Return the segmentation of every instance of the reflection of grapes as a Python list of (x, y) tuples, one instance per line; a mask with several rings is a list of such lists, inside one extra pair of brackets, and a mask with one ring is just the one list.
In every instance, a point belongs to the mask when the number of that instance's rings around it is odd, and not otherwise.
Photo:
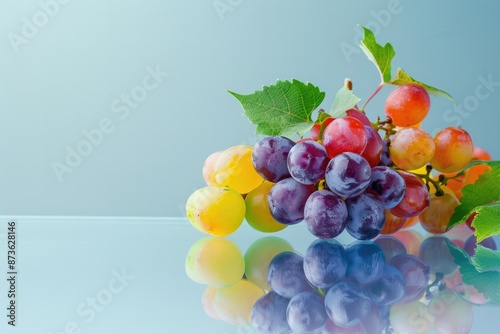
[(307, 249), (304, 259), (304, 273), (311, 284), (322, 289), (330, 287), (345, 277), (347, 266), (347, 262), (345, 252), (343, 246), (335, 240), (323, 240), (319, 239), (312, 243)]
[(303, 267), (303, 257), (293, 252), (282, 252), (274, 257), (271, 261), (268, 271), (268, 283), (272, 289), (283, 297), (290, 298), (299, 293), (305, 291), (312, 291), (313, 289), (306, 278)]
[(300, 333), (316, 333), (322, 330), (328, 318), (325, 309), (324, 298), (314, 292), (306, 291), (297, 294), (291, 299), (288, 305), (286, 314), (289, 325), (293, 332)]
[(405, 303), (420, 299), (423, 296), (428, 284), (430, 275), (430, 268), (417, 257), (407, 254), (400, 254), (393, 257), (389, 262), (389, 264), (397, 268), (402, 273), (405, 280), (405, 292), (400, 302)]
[(461, 298), (454, 292), (450, 291), (442, 292), (434, 296), (429, 303), (428, 307), (431, 315), (435, 316), (435, 328), (438, 333), (443, 334), (451, 333), (456, 334), (464, 334), (469, 333), (472, 325), (473, 318), (472, 305)]
[(371, 301), (357, 284), (354, 283), (342, 282), (331, 287), (326, 295), (325, 300), (326, 311), (328, 315), (334, 322), (336, 324), (343, 327), (351, 327), (360, 323), (369, 313), (371, 309)]
[(440, 273), (447, 275), (454, 272), (458, 267), (449, 249), (448, 243), (448, 239), (444, 237), (438, 236), (432, 236), (427, 238), (422, 243), (420, 247), (419, 254), (419, 258), (430, 267), (430, 271), (433, 273)]
[(289, 251), (293, 251), (293, 247), (286, 240), (272, 236), (268, 236), (257, 240), (250, 245), (244, 255), (245, 267), (245, 274), (246, 278), (268, 292), (271, 289), (268, 283), (267, 277), (269, 265), (273, 257), (282, 252)]
[(392, 306), (390, 313), (390, 322), (393, 329), (398, 333), (425, 334), (431, 333), (434, 325), (434, 316), (430, 314), (429, 310), (426, 305), (417, 300), (412, 302), (403, 304), (399, 303)]
[(273, 291), (271, 291), (263, 296), (254, 304), (251, 315), (253, 326), (262, 333), (283, 333), (290, 330), (287, 320), (287, 309), (290, 299), (281, 296)]
[(400, 254), (405, 254), (407, 253), (405, 245), (401, 241), (397, 239), (392, 236), (379, 236), (374, 240), (376, 244), (380, 246), (384, 253), (386, 261), (387, 263), (394, 256)]

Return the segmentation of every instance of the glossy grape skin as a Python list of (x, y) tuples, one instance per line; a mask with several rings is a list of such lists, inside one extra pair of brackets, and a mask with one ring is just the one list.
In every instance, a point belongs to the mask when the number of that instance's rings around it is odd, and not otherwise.
[(303, 184), (310, 185), (315, 183), (324, 178), (325, 170), (329, 160), (326, 150), (322, 145), (314, 141), (303, 141), (292, 147), (287, 158), (287, 164), (290, 175), (297, 181)]
[(204, 163), (202, 171), (203, 178), (207, 185), (209, 186), (216, 187), (217, 183), (215, 177), (215, 173), (214, 171), (216, 162), (218, 158), (222, 153), (224, 151), (219, 151), (213, 153), (207, 157)]
[(446, 232), (449, 221), (454, 212), (455, 208), (460, 204), (454, 194), (446, 192), (441, 196), (437, 196), (433, 193), (430, 197), (430, 202), (429, 207), (422, 212), (419, 216), (421, 226), (427, 231), (434, 234), (441, 234)]
[(191, 194), (186, 203), (186, 210), (187, 218), (194, 227), (200, 231), (215, 236), (223, 236), (231, 234), (239, 228), (244, 219), (246, 209), (243, 197), (237, 192), (229, 188), (215, 187), (206, 187), (197, 190)]
[(384, 253), (380, 246), (374, 242), (370, 241), (359, 241), (347, 247), (346, 252), (348, 266), (346, 276), (352, 278), (362, 285), (369, 284), (378, 280), (383, 275), (386, 263)]
[(400, 203), (390, 210), (393, 215), (404, 218), (410, 218), (418, 215), (424, 211), (429, 206), (430, 200), (430, 195), (426, 186), (420, 178), (412, 174), (402, 171), (398, 171), (405, 181), (406, 188), (404, 197)]
[(350, 117), (352, 117), (360, 121), (363, 125), (371, 127), (371, 123), (366, 114), (362, 112), (357, 109), (350, 109), (346, 111), (346, 115)]
[(274, 185), (273, 183), (266, 181), (245, 196), (245, 204), (246, 208), (245, 219), (249, 225), (258, 231), (263, 232), (274, 232), (282, 230), (287, 227), (287, 225), (280, 223), (273, 218), (270, 211), (268, 200), (268, 196), (271, 189)]
[(393, 162), (392, 163), (392, 158), (390, 154), (390, 150), (388, 140), (383, 140), (383, 144), (382, 151), (380, 159), (379, 166), (392, 166)]
[(421, 129), (408, 127), (409, 128), (403, 128), (394, 135), (389, 148), (392, 160), (395, 165), (402, 169), (409, 170), (417, 169), (429, 163), (435, 154), (435, 144), (433, 138), (425, 131)]
[(334, 240), (324, 240), (318, 239), (311, 244), (307, 249), (304, 258), (304, 272), (309, 282), (316, 287), (323, 289), (327, 289), (344, 278), (347, 270), (347, 261), (345, 251), (342, 245), (338, 242)]
[(262, 139), (254, 145), (252, 155), (252, 162), (256, 171), (266, 180), (275, 183), (290, 176), (287, 165), (287, 157), (290, 150), (296, 143), (287, 137), (279, 136), (270, 136)]
[(449, 249), (448, 243), (448, 239), (442, 236), (432, 236), (425, 239), (420, 246), (419, 253), (419, 258), (425, 263), (429, 266), (431, 273), (442, 273), (443, 275), (447, 275), (453, 273), (458, 267)]
[(304, 291), (313, 291), (313, 288), (308, 281), (305, 275), (303, 267), (303, 257), (296, 253), (286, 251), (277, 255), (271, 260), (268, 271), (268, 282), (273, 291), (286, 298), (291, 298), (297, 294)]
[(343, 198), (350, 198), (358, 196), (364, 192), (368, 186), (371, 180), (371, 169), (369, 163), (364, 158), (357, 154), (349, 152), (345, 152), (338, 155), (331, 159), (327, 166), (325, 174), (325, 179), (329, 189), (334, 193)]
[(315, 190), (314, 185), (305, 185), (298, 182), (291, 177), (280, 181), (271, 188), (268, 198), (268, 202), (271, 214), (275, 220), (283, 224), (291, 225), (301, 222), (304, 218), (304, 209), (307, 199)]
[(327, 239), (334, 238), (342, 233), (346, 226), (348, 214), (345, 202), (332, 192), (327, 190), (319, 190), (311, 194), (307, 200), (304, 209), (304, 219), (310, 232), (317, 237)]
[(460, 171), (464, 167), (473, 159), (474, 145), (468, 132), (463, 129), (456, 127), (449, 127), (441, 130), (434, 136), (435, 148), (435, 154), (431, 161), (433, 168), (440, 172), (448, 173)]
[(337, 118), (328, 125), (324, 130), (322, 138), (322, 142), (326, 149), (329, 157), (332, 158), (341, 153), (346, 152), (351, 152), (359, 154), (364, 150), (367, 142), (367, 137), (364, 125), (358, 120), (352, 117), (346, 116), (347, 117)]
[(401, 272), (405, 280), (405, 292), (400, 301), (402, 303), (406, 303), (420, 299), (423, 296), (429, 282), (430, 274), (430, 268), (417, 257), (409, 254), (400, 254), (393, 257), (388, 263), (393, 266)]
[(253, 327), (257, 329), (259, 333), (270, 334), (275, 334), (286, 333), (291, 330), (287, 320), (287, 309), (290, 299), (281, 296), (274, 291), (270, 291), (259, 299), (253, 306), (251, 316)]
[(400, 230), (406, 222), (407, 218), (403, 218), (395, 216), (388, 210), (385, 210), (385, 221), (383, 229), (380, 232), (380, 234), (392, 234)]
[(415, 84), (406, 84), (398, 87), (390, 93), (385, 102), (385, 112), (386, 116), (391, 118), (393, 124), (397, 126), (407, 127), (421, 122), (426, 116), (430, 108), (430, 98), (428, 93), (422, 86)]
[(319, 333), (325, 325), (328, 318), (325, 309), (323, 297), (314, 292), (306, 291), (297, 294), (292, 297), (288, 305), (286, 315), (288, 323), (293, 332), (298, 333)]
[(264, 295), (264, 291), (251, 282), (245, 279), (242, 279), (234, 284), (227, 286), (217, 288), (214, 295), (214, 307), (218, 315), (223, 321), (236, 326), (251, 324), (251, 315), (253, 307), (257, 300)]
[(369, 185), (367, 189), (367, 192), (372, 194), (383, 203), (385, 209), (391, 209), (401, 202), (405, 194), (406, 186), (405, 182), (402, 176), (392, 168), (384, 166), (378, 166), (373, 168), (372, 169), (372, 177)]
[(222, 237), (206, 237), (200, 239), (191, 246), (186, 257), (186, 270), (189, 276), (191, 276), (199, 283), (218, 287), (230, 285), (239, 281), (243, 276), (245, 268), (245, 263), (241, 252), (236, 244), (230, 240)]
[(371, 310), (372, 304), (370, 300), (357, 283), (351, 282), (341, 282), (331, 287), (325, 297), (325, 305), (326, 311), (330, 319), (332, 319), (335, 324), (344, 327), (352, 327), (360, 324), (363, 319), (367, 317)]
[(216, 183), (222, 187), (228, 187), (235, 190), (241, 194), (246, 194), (260, 185), (265, 180), (257, 172), (254, 167), (252, 161), (253, 147), (246, 145), (237, 145), (223, 151), (217, 159), (214, 170)]
[(269, 236), (260, 238), (255, 241), (249, 246), (244, 255), (245, 267), (245, 277), (250, 281), (254, 283), (264, 290), (268, 291), (271, 290), (267, 278), (269, 265), (271, 261), (276, 255), (286, 251), (293, 251), (293, 248), (288, 241), (278, 237), (272, 236)]
[(348, 214), (346, 229), (350, 235), (359, 240), (371, 239), (375, 237), (380, 233), (384, 226), (385, 218), (385, 210), (383, 204), (377, 199), (373, 195), (365, 193), (357, 197), (346, 199), (346, 203)]
[(370, 126), (365, 126), (367, 137), (367, 143), (365, 148), (360, 155), (367, 160), (372, 168), (376, 166), (380, 163), (381, 157), (383, 151), (384, 145), (383, 139), (380, 136), (377, 131), (376, 131)]

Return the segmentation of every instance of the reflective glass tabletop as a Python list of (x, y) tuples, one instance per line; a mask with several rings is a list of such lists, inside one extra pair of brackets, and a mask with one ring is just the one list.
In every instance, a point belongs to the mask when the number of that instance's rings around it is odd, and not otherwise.
[[(219, 241), (198, 232), (184, 218), (146, 218), (2, 217), (0, 228), (0, 248), (4, 278), (0, 282), (0, 293), (3, 313), (0, 333), (93, 333), (259, 333), (256, 329), (246, 324), (245, 315), (232, 319), (229, 310), (222, 317), (213, 314), (213, 304), (207, 305), (207, 297), (202, 301), (207, 285), (202, 283), (217, 273), (209, 270), (221, 270), (222, 274), (235, 269), (228, 262), (217, 267)], [(449, 251), (441, 246), (448, 244), (445, 238), (458, 248), (463, 247), (471, 232), (465, 228), (456, 230), (430, 242), (430, 235), (417, 228), (394, 235), (405, 247), (407, 252), (431, 263), (430, 283), (436, 283), (427, 287), (428, 298), (422, 297), (422, 304), (426, 305), (444, 284), (449, 287), (453, 285), (454, 295), (462, 306), (452, 309), (449, 319), (453, 322), (471, 319), (472, 325), (470, 333), (494, 333), (500, 325), (499, 308), (494, 306), (474, 305), (464, 300), (482, 304), (487, 299), (472, 288), (463, 285), (457, 272), (461, 269), (454, 262), (444, 263)], [(235, 253), (245, 255), (250, 248), (260, 244), (263, 249), (274, 243), (286, 244), (302, 257), (315, 239), (301, 223), (274, 234), (262, 234), (245, 225), (224, 240), (229, 242)], [(435, 317), (423, 311), (416, 311), (397, 321), (416, 333), (426, 328)], [(205, 261), (211, 261), (213, 266), (193, 274), (188, 256), (205, 256)], [(355, 241), (344, 233), (336, 239), (345, 249)], [(229, 307), (239, 312), (238, 303), (245, 303), (245, 297), (236, 296)], [(378, 242), (387, 257), (391, 251), (386, 242)], [(11, 247), (15, 239), (15, 257), (9, 258), (7, 252)], [(15, 234), (10, 233), (8, 222), (15, 220)], [(434, 314), (442, 312), (442, 303), (433, 309)], [(444, 272), (444, 278), (436, 280), (438, 270)], [(496, 293), (500, 295), (500, 282), (496, 283)], [(495, 239), (496, 244), (500, 246), (500, 239)], [(13, 318), (15, 326), (9, 324)]]

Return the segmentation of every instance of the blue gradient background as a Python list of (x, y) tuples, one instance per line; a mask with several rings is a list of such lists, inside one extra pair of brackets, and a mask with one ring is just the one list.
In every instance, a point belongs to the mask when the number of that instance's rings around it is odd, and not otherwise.
[[(247, 93), (281, 79), (295, 78), (318, 85), (327, 95), (321, 107), (329, 109), (336, 91), (347, 76), (353, 80), (356, 94), (365, 100), (378, 84), (378, 75), (373, 65), (359, 52), (346, 57), (340, 45), (356, 47), (359, 36), (356, 24), (368, 25), (375, 29), (380, 42), (391, 41), (397, 53), (392, 65), (402, 67), (414, 77), (451, 93), (459, 104), (473, 94), (481, 76), (500, 83), (498, 21), (499, 4), (492, 1), (330, 1), (224, 1), (232, 9), (219, 16), (212, 1), (77, 1), (67, 1), (37, 34), (15, 52), (9, 39), (10, 33), (21, 34), (24, 18), (31, 20), (41, 9), (39, 1), (3, 1), (0, 5), (0, 152), (2, 159), (0, 166), (0, 214), (22, 215), (182, 216), (185, 200), (193, 190), (202, 186), (201, 168), (206, 155), (239, 143), (255, 143), (254, 128), (242, 114), (241, 106), (225, 90)], [(423, 126), (430, 132), (457, 122), (470, 132), (477, 144), (490, 151), (494, 158), (500, 159), (498, 137), (500, 86), (467, 117), (446, 110), (453, 107), (446, 99), (433, 97), (431, 113)], [(94, 129), (107, 117), (116, 126), (71, 173), (65, 173), (60, 183), (51, 165), (55, 160), (64, 164), (68, 145), (74, 149), (84, 137), (81, 131)], [(168, 72), (168, 77), (123, 120), (111, 110), (113, 102), (142, 82), (148, 66)], [(372, 119), (382, 113), (383, 100), (390, 90), (386, 88), (370, 105), (367, 112)], [(398, 12), (390, 17), (379, 15), (396, 4)]]

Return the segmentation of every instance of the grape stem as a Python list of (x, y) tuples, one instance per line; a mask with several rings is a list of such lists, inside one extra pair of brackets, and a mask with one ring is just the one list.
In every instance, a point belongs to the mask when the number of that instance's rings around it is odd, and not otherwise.
[(439, 179), (438, 181), (434, 180), (431, 174), (432, 169), (433, 169), (431, 165), (427, 163), (426, 169), (426, 173), (424, 174), (411, 172), (406, 170), (406, 172), (408, 172), (423, 179), (428, 189), (430, 190), (430, 188), (429, 184), (432, 184), (436, 191), (435, 194), (436, 196), (440, 196), (444, 195), (444, 191), (440, 188), (442, 183)]
[(381, 82), (376, 89), (372, 94), (366, 101), (360, 111), (364, 112), (364, 110), (366, 106), (377, 93), (382, 89), (385, 84), (384, 82)]
[(385, 121), (381, 121), (379, 116), (378, 118), (377, 116), (377, 122), (373, 123), (372, 122), (372, 127), (377, 131), (381, 130), (385, 131), (385, 134), (384, 139), (387, 140), (389, 139), (392, 134), (393, 136), (396, 132), (395, 127), (392, 123), (392, 122), (391, 118), (387, 118)]

